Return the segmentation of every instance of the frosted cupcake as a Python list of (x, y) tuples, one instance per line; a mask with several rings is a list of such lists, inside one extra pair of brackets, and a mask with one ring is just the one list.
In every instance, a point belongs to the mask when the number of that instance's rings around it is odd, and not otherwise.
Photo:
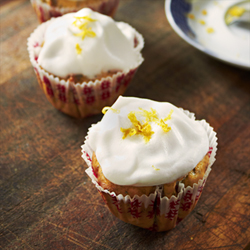
[(201, 194), (215, 158), (217, 147), (217, 141), (216, 134), (205, 120), (195, 120), (194, 114), (176, 107), (169, 103), (130, 97), (119, 97), (112, 107), (104, 109), (106, 112), (101, 121), (90, 128), (85, 143), (82, 147), (82, 156), (89, 167), (86, 171), (99, 191), (110, 210), (114, 215), (124, 221), (140, 227), (158, 231), (165, 231), (173, 228), (193, 210)]
[(85, 8), (76, 13), (70, 13), (60, 17), (52, 19), (40, 25), (31, 35), (28, 40), (28, 48), (30, 59), (41, 87), (48, 99), (58, 110), (75, 117), (83, 117), (94, 114), (100, 113), (103, 106), (112, 105), (119, 95), (123, 94), (140, 64), (142, 63), (143, 59), (140, 52), (144, 45), (143, 37), (133, 28), (128, 24), (121, 22), (116, 22), (111, 18), (105, 15), (95, 12), (87, 8)]
[(102, 14), (108, 15), (109, 16), (113, 16), (118, 6), (119, 2), (119, 0), (31, 0), (31, 3), (37, 15), (38, 19), (41, 23), (46, 21), (54, 17), (62, 16), (63, 15), (72, 12), (76, 12), (83, 8), (89, 8)]

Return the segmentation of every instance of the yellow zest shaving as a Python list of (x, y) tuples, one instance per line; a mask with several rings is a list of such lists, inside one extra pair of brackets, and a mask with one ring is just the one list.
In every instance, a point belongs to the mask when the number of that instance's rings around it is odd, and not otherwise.
[(227, 25), (234, 21), (235, 20), (240, 17), (245, 13), (246, 9), (242, 7), (235, 6), (229, 9), (225, 19), (225, 21)]
[(91, 18), (89, 14), (88, 16), (84, 16), (80, 17), (76, 16), (74, 18), (76, 19), (73, 24), (74, 24), (78, 21), (77, 20), (85, 19), (87, 21), (93, 22), (97, 20)]
[(77, 42), (76, 46), (76, 50), (77, 54), (81, 54), (82, 50), (79, 44)]
[(207, 28), (207, 33), (214, 33), (214, 29), (212, 28)]
[(122, 128), (120, 129), (123, 134), (122, 140), (123, 139), (124, 139), (128, 136), (132, 136), (136, 134), (136, 129), (132, 128), (129, 128), (127, 129)]
[(173, 112), (172, 108), (171, 110), (167, 117), (165, 119), (164, 117), (164, 121), (162, 118), (159, 122), (159, 119), (156, 123), (161, 127), (164, 132), (169, 132), (171, 129), (172, 128), (165, 123), (165, 122), (171, 119), (171, 116)]
[(204, 15), (207, 15), (207, 11), (206, 10), (202, 10), (202, 12), (200, 12)]
[(89, 16), (83, 16), (81, 17), (73, 17), (75, 18), (75, 22), (74, 20), (73, 25), (77, 27), (81, 32), (75, 34), (73, 35), (78, 36), (82, 38), (82, 41), (86, 36), (91, 37), (95, 37), (96, 35), (94, 31), (93, 32), (91, 27), (88, 28), (87, 26), (90, 22), (94, 22), (97, 21), (93, 19)]
[(157, 171), (161, 169), (158, 168), (155, 168), (154, 164), (153, 166), (152, 164), (153, 169)]
[(154, 133), (151, 128), (151, 125), (147, 122), (141, 124), (137, 119), (135, 115), (135, 112), (131, 111), (128, 115), (129, 120), (130, 120), (134, 127), (125, 129), (123, 128), (121, 128), (121, 132), (123, 132), (123, 139), (125, 139), (128, 135), (131, 136), (138, 134), (138, 135), (142, 135), (146, 143), (151, 139), (152, 134), (154, 134)]
[(82, 41), (86, 36), (91, 37), (95, 37), (96, 35), (94, 31), (92, 31), (92, 28), (87, 28), (85, 27), (83, 31), (82, 29), (82, 32), (74, 34), (76, 36), (78, 36), (82, 38)]
[(151, 110), (152, 111), (148, 111), (141, 108), (138, 108), (142, 111), (140, 112), (136, 112), (139, 114), (140, 114), (145, 117), (147, 122), (151, 122), (157, 120), (158, 120), (158, 116), (156, 110), (155, 111), (152, 107)]
[(102, 109), (102, 113), (105, 114), (106, 114), (108, 110), (110, 110), (114, 112), (115, 113), (120, 113), (120, 110), (115, 109), (111, 107), (105, 107)]
[(246, 10), (246, 9), (242, 7), (235, 6), (231, 8), (230, 9), (228, 12), (231, 16), (239, 17), (243, 15)]
[(95, 22), (96, 20), (91, 18), (89, 14), (88, 16), (76, 17), (78, 16), (73, 17), (75, 18), (75, 21), (72, 23), (73, 25), (81, 30), (85, 28), (83, 27), (85, 27), (91, 22)]
[(165, 119), (164, 117), (164, 121), (170, 120), (173, 112), (173, 109), (171, 109), (171, 110), (167, 117)]
[(203, 25), (205, 25), (206, 24), (204, 20), (199, 20), (199, 23)]
[(169, 132), (171, 129), (170, 125), (169, 127), (162, 119), (158, 122), (156, 123), (161, 127), (164, 132)]
[[(151, 108), (151, 111), (148, 111), (141, 108), (140, 109), (139, 107), (140, 111), (131, 111), (128, 115), (128, 117), (131, 122), (133, 126), (134, 127), (128, 128), (122, 128), (120, 129), (123, 134), (123, 139), (124, 139), (128, 136), (138, 135), (142, 135), (146, 143), (151, 139), (151, 137), (154, 133), (149, 122), (154, 122), (161, 127), (164, 132), (169, 132), (172, 128), (165, 123), (166, 121), (171, 119), (171, 116), (173, 112), (173, 110), (171, 110), (167, 117), (163, 120), (162, 118), (161, 121), (158, 117), (156, 110), (155, 110)], [(136, 115), (137, 114), (141, 115), (146, 118), (146, 121), (142, 121), (142, 124), (141, 122), (137, 120)]]
[(195, 18), (195, 16), (194, 15), (189, 13), (188, 15), (188, 19), (189, 18), (194, 20)]

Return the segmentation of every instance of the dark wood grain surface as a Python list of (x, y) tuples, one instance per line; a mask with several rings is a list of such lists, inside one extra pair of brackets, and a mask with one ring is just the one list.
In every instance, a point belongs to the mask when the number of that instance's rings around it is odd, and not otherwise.
[(39, 23), (28, 0), (0, 0), (0, 249), (160, 249), (209, 249), (234, 250), (250, 248), (250, 94), (250, 72), (217, 61), (198, 51), (184, 42), (171, 28), (166, 19), (163, 0), (121, 0), (115, 18), (129, 23), (139, 31), (146, 38), (143, 53), (145, 60), (135, 76), (125, 95), (143, 97), (161, 101), (167, 101), (196, 113), (198, 119), (206, 119), (218, 134), (218, 149), (217, 158), (200, 200), (192, 213), (174, 229), (168, 232), (158, 233), (145, 230), (122, 222), (109, 212), (97, 191), (85, 173), (86, 164), (81, 157), (81, 148), (88, 128), (101, 119), (102, 115), (98, 115), (81, 120), (74, 119), (59, 112), (49, 103), (39, 86), (29, 60), (26, 45), (27, 38)]

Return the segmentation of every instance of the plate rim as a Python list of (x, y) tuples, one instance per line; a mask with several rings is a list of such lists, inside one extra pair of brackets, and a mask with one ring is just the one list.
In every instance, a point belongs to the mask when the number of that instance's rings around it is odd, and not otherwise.
[(211, 50), (207, 49), (203, 46), (200, 43), (196, 42), (187, 36), (179, 27), (176, 23), (172, 15), (171, 10), (171, 4), (173, 0), (165, 0), (165, 14), (168, 21), (173, 30), (185, 41), (189, 44), (197, 49), (202, 52), (212, 57), (228, 64), (232, 65), (245, 69), (250, 69), (250, 64), (239, 62), (237, 60), (233, 60), (219, 54), (215, 53)]

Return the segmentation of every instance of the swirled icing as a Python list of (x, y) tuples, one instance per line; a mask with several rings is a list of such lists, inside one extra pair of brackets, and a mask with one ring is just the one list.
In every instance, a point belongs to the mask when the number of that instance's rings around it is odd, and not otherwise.
[[(134, 40), (136, 36), (136, 31), (132, 27), (125, 23), (119, 22), (115, 22), (112, 18), (93, 11), (87, 7), (75, 13), (70, 13), (52, 20), (51, 23), (45, 32), (44, 43), (38, 57), (38, 62), (41, 67), (47, 71), (59, 77), (66, 77), (70, 74), (81, 74), (91, 79), (95, 78), (96, 75), (111, 70), (118, 70), (127, 71), (132, 68), (138, 61), (138, 55), (140, 51), (134, 47)], [(74, 21), (80, 17), (85, 18), (80, 20), (83, 24), (86, 20), (85, 27)], [(83, 36), (80, 34), (84, 31), (88, 31), (87, 35)], [(85, 17), (91, 18), (92, 22), (86, 19)]]
[[(207, 134), (200, 121), (189, 118), (182, 110), (167, 102), (158, 102), (146, 99), (120, 96), (110, 109), (106, 112), (101, 121), (91, 128), (89, 132), (89, 144), (91, 148), (95, 153), (98, 161), (102, 169), (104, 176), (113, 183), (120, 185), (148, 186), (155, 185), (159, 185), (172, 182), (179, 178), (184, 176), (196, 166), (201, 161), (208, 151), (209, 143)], [(151, 131), (149, 140), (144, 139), (142, 126), (138, 125), (141, 130), (137, 134), (134, 130), (130, 135), (124, 137), (124, 129), (136, 129), (136, 121), (146, 126), (149, 124), (148, 129)], [(156, 118), (148, 119), (146, 113), (150, 114)], [(161, 126), (160, 121), (164, 123), (168, 129), (164, 129), (164, 126)], [(136, 118), (131, 118), (130, 114), (135, 114)]]

